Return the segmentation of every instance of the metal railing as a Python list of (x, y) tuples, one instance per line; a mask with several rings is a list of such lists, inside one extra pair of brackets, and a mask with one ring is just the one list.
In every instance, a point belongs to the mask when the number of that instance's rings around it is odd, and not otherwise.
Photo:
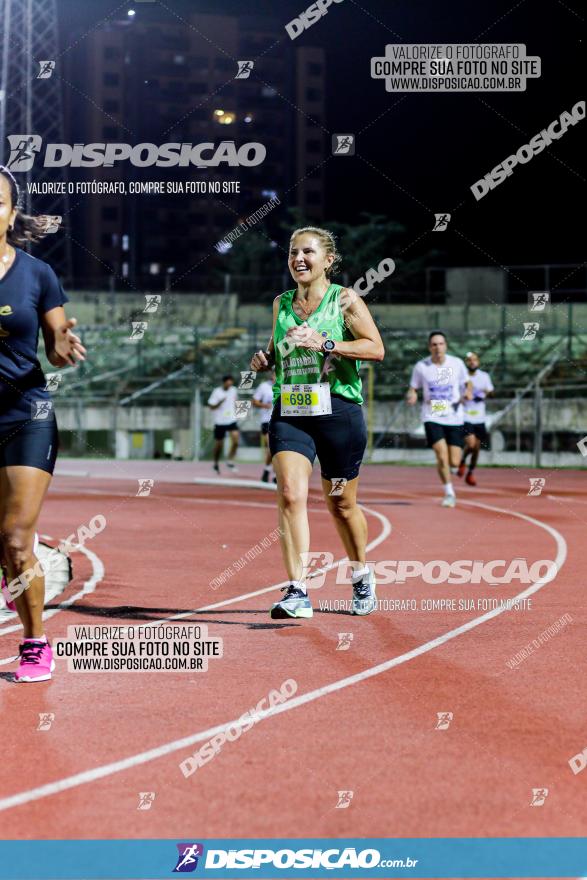
[(520, 430), (519, 409), (521, 400), (528, 394), (533, 393), (534, 399), (534, 451), (535, 465), (538, 469), (541, 465), (541, 460), (543, 440), (543, 423), (542, 414), (543, 395), (541, 383), (554, 369), (561, 358), (561, 354), (556, 352), (545, 367), (540, 371), (536, 378), (528, 382), (524, 388), (517, 390), (514, 399), (500, 412), (491, 419), (490, 426), (492, 431), (512, 409), (516, 409), (516, 451), (520, 452)]

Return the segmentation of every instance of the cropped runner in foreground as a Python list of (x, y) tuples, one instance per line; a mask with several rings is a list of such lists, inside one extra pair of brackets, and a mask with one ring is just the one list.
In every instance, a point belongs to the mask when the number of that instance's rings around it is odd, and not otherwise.
[(332, 233), (314, 226), (297, 229), (291, 237), (288, 266), (297, 287), (276, 297), (273, 304), (273, 329), (267, 350), (254, 353), (250, 369), (261, 372), (275, 366), (274, 403), (269, 429), (269, 441), (277, 482), (281, 551), (290, 584), (283, 588), (284, 596), (271, 607), (271, 617), (312, 617), (313, 612), (306, 585), (310, 539), (307, 505), (309, 481), (315, 457), (319, 459), (325, 500), (353, 568), (351, 612), (364, 616), (376, 609), (375, 577), (366, 564), (367, 523), (357, 504), (358, 475), (367, 440), (362, 408), (360, 361), (381, 361), (384, 356), (383, 342), (367, 306), (354, 291), (329, 282), (339, 258)]
[(409, 406), (417, 403), (417, 390), (422, 388), (422, 419), (428, 444), (435, 452), (439, 477), (444, 486), (443, 507), (453, 508), (457, 504), (451, 474), (456, 472), (461, 462), (464, 437), (463, 429), (464, 417), (462, 401), (464, 388), (464, 400), (472, 400), (472, 384), (462, 359), (447, 354), (447, 340), (443, 331), (434, 331), (429, 334), (428, 343), (430, 356), (419, 361), (414, 367), (406, 399)]
[(75, 366), (78, 360), (84, 360), (86, 351), (73, 331), (77, 319), (67, 319), (63, 306), (67, 299), (52, 267), (16, 246), (40, 240), (47, 231), (47, 217), (31, 217), (20, 212), (18, 187), (10, 171), (0, 165), (0, 560), (5, 576), (3, 593), (10, 607), (17, 611), (23, 626), (23, 640), (19, 647), (20, 663), (15, 676), (17, 681), (30, 682), (50, 680), (54, 666), (52, 651), (45, 635), (42, 620), (45, 584), (35, 553), (36, 525), (54, 468), (58, 447), (58, 430), (46, 379), (37, 357), (39, 328), (42, 330), (47, 358), (54, 367)]

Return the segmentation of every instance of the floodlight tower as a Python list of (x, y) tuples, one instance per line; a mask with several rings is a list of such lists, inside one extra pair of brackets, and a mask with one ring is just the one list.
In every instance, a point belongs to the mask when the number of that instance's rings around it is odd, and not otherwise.
[(63, 55), (59, 53), (58, 44), (56, 0), (0, 0), (0, 161), (11, 168), (21, 188), (24, 211), (30, 213), (32, 200), (35, 213), (62, 215), (64, 228), (46, 237), (41, 248), (43, 258), (48, 258), (58, 274), (67, 281), (71, 281), (71, 240), (67, 231), (69, 216), (69, 199), (67, 194), (30, 197), (29, 184), (47, 181), (63, 183), (67, 192), (67, 174), (65, 168), (44, 169), (37, 156), (27, 169), (19, 171), (11, 152), (8, 135), (18, 135), (25, 147), (31, 134), (40, 136), (43, 144), (63, 142), (63, 105), (61, 92)]

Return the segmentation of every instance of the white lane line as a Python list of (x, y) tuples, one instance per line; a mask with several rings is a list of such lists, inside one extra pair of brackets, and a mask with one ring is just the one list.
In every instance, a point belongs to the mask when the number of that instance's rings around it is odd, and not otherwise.
[[(228, 500), (174, 498), (174, 503), (177, 501), (191, 503), (210, 504), (216, 506), (220, 504), (235, 505), (240, 507), (245, 506), (260, 508), (269, 508), (275, 511), (275, 502), (243, 502)], [(68, 607), (72, 602), (94, 590), (97, 582), (103, 578), (105, 572), (101, 561), (96, 555), (96, 559), (102, 567), (102, 573), (91, 589), (87, 588), (91, 580), (85, 583), (82, 591), (56, 608), (44, 613), (42, 620), (46, 620)], [(20, 623), (9, 627), (3, 627), (0, 619), (0, 636), (17, 631), (23, 627)], [(124, 493), (112, 493), (101, 490), (86, 490), (94, 494), (102, 494), (107, 495), (118, 494), (124, 497), (129, 497)], [(328, 513), (327, 508), (308, 508), (311, 513)], [(0, 665), (9, 663), (18, 658), (11, 657), (0, 661)], [(89, 550), (86, 554), (84, 549), (80, 547), (81, 551), (91, 559), (94, 555)], [(15, 612), (10, 612), (8, 620), (18, 617)], [(54, 540), (49, 536), (43, 535), (43, 539)], [(60, 491), (52, 489), (52, 495)], [(49, 595), (48, 602), (55, 597)]]
[[(123, 759), (0, 799), (0, 812), (35, 801), (149, 762), (194, 745), (237, 724), (237, 718), (230, 721)], [(494, 609), (410, 651), (351, 676), (339, 680), (294, 698), (282, 704), (259, 713), (262, 718), (274, 716), (298, 707), (387, 671), (432, 650), (498, 616), (505, 611), (505, 607)], [(532, 517), (516, 512), (474, 502), (466, 502), (475, 506), (521, 519), (542, 528), (554, 538), (557, 548), (554, 571), (559, 572), (566, 559), (567, 547), (564, 537), (552, 527)], [(520, 600), (531, 596), (556, 577), (549, 568), (549, 573), (513, 598)], [(232, 601), (239, 601), (239, 596)]]
[[(52, 601), (63, 592), (67, 585), (62, 586), (57, 582), (51, 587), (46, 586), (45, 593), (45, 605)], [(0, 602), (3, 608), (0, 612), (0, 623), (5, 623), (19, 619), (16, 611), (11, 611), (7, 609), (3, 596)], [(54, 540), (51, 536), (44, 534), (40, 534), (39, 537), (42, 542), (51, 542)]]
[[(275, 511), (276, 507), (275, 501), (267, 502), (249, 502), (226, 499), (205, 499), (194, 497), (186, 497), (171, 494), (157, 497), (161, 500), (186, 503), (196, 503), (216, 506), (220, 504), (224, 504), (242, 507), (244, 506), (262, 508), (269, 508)], [(84, 489), (83, 494), (99, 495), (128, 498), (135, 496), (130, 493), (109, 491), (98, 489)], [(62, 489), (52, 488), (51, 495), (60, 494), (64, 494), (71, 495), (71, 491)], [(307, 508), (311, 511), (329, 513), (326, 507), (320, 508)], [(151, 494), (151, 499), (157, 496)]]
[[(192, 616), (194, 614), (212, 610), (239, 602), (274, 591), (290, 583), (289, 579), (282, 582), (248, 593), (217, 602), (195, 610), (180, 613), (148, 624), (153, 627), (171, 620), (177, 620)], [(392, 530), (391, 524), (386, 516), (363, 505), (359, 505), (364, 511), (378, 518), (383, 525), (381, 532), (375, 539), (366, 546), (367, 553), (376, 547), (388, 537)], [(338, 566), (340, 562), (345, 561), (349, 557), (343, 557), (309, 575), (314, 577)]]
[[(183, 612), (149, 624), (154, 626), (167, 621), (185, 618), (201, 612), (210, 610), (270, 592), (288, 584), (289, 580), (259, 590), (201, 608)], [(48, 619), (66, 608), (79, 598), (93, 591), (96, 585), (104, 577), (104, 569), (101, 560), (91, 552), (82, 547), (78, 547), (89, 559), (95, 558), (102, 568), (99, 578), (89, 590), (88, 586), (96, 574), (95, 570), (90, 580), (85, 583), (81, 591), (57, 607), (43, 613), (43, 621)], [(176, 499), (190, 503), (220, 504), (269, 508), (275, 510), (275, 504), (266, 502), (242, 502), (229, 500), (197, 499)], [(366, 547), (367, 553), (387, 538), (391, 531), (391, 526), (388, 519), (377, 512), (360, 505), (365, 511), (372, 514), (383, 522), (384, 527), (378, 537)], [(22, 629), (21, 623), (0, 629), (0, 637)], [(315, 572), (315, 576), (336, 567), (345, 557)], [(0, 659), (0, 666), (14, 662), (18, 656)], [(327, 508), (308, 508), (309, 512), (328, 513)], [(48, 540), (54, 540), (49, 536), (42, 536)]]
[(551, 494), (547, 494), (546, 496), (549, 500), (553, 500), (560, 503), (577, 504), (587, 504), (587, 500), (582, 500), (575, 497), (571, 499), (561, 495), (559, 496)]
[[(75, 548), (87, 557), (90, 561), (92, 565), (92, 573), (90, 578), (85, 581), (81, 590), (59, 604), (57, 608), (45, 611), (43, 615), (43, 620), (47, 620), (51, 618), (61, 611), (64, 610), (79, 599), (91, 593), (95, 590), (98, 583), (103, 579), (105, 572), (104, 566), (101, 560), (95, 553), (84, 546), (79, 545)], [(0, 629), (0, 636), (12, 633), (22, 629), (22, 624), (18, 624)], [(14, 657), (0, 660), (0, 665), (4, 665), (13, 661)]]
[(191, 480), (193, 484), (229, 487), (235, 487), (256, 488), (267, 491), (267, 490), (277, 492), (277, 486), (273, 483), (267, 483), (257, 479), (238, 478), (200, 477), (196, 477)]

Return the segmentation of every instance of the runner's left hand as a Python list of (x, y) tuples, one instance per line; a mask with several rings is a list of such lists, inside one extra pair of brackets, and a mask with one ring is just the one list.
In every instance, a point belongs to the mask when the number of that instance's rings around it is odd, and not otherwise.
[(71, 331), (77, 324), (76, 318), (69, 318), (56, 332), (53, 353), (59, 363), (52, 364), (55, 366), (76, 366), (76, 360), (81, 361), (85, 360), (86, 349), (82, 344), (80, 338)]
[(306, 321), (301, 326), (293, 327), (288, 330), (286, 335), (288, 339), (296, 345), (296, 347), (317, 351), (321, 350), (324, 339), (317, 331), (308, 326)]

